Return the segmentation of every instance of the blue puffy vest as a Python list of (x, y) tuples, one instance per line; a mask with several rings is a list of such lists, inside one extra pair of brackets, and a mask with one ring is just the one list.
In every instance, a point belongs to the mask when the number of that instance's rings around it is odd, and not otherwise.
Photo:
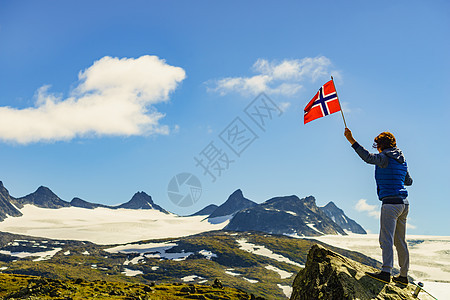
[(407, 173), (407, 163), (405, 162), (401, 163), (394, 159), (395, 158), (388, 157), (389, 163), (386, 168), (382, 168), (378, 166), (375, 167), (375, 177), (377, 185), (377, 193), (380, 200), (386, 197), (397, 197), (403, 199), (407, 198), (408, 194), (406, 189), (404, 185), (405, 178)]

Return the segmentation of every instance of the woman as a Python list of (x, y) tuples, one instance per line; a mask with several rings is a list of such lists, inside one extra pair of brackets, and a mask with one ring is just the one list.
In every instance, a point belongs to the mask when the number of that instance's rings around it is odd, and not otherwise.
[(365, 273), (369, 276), (389, 284), (391, 277), (391, 273), (393, 266), (393, 245), (396, 246), (400, 268), (400, 274), (392, 279), (394, 282), (408, 285), (407, 275), (409, 267), (409, 254), (407, 244), (405, 238), (407, 217), (409, 209), (409, 204), (407, 198), (408, 194), (405, 186), (412, 185), (412, 179), (408, 172), (406, 161), (401, 150), (396, 147), (396, 141), (394, 135), (389, 132), (382, 132), (375, 138), (373, 147), (377, 149), (379, 153), (373, 154), (368, 151), (363, 147), (354, 139), (350, 130), (347, 127), (344, 134), (356, 152), (366, 163), (375, 165), (375, 176), (377, 187), (377, 194), (382, 203), (380, 221), (380, 229), (379, 240), (382, 251), (382, 271), (375, 273)]

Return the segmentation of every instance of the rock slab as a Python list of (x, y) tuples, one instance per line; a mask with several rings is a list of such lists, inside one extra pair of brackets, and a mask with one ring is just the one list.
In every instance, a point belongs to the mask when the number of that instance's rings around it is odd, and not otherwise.
[(308, 254), (305, 268), (298, 273), (293, 283), (293, 290), (290, 300), (317, 299), (388, 299), (392, 300), (403, 299), (418, 299), (411, 296), (414, 290), (414, 286), (410, 284), (407, 288), (393, 283), (385, 284), (367, 276), (364, 272), (376, 272), (374, 268), (344, 257), (322, 246), (316, 244), (312, 246)]

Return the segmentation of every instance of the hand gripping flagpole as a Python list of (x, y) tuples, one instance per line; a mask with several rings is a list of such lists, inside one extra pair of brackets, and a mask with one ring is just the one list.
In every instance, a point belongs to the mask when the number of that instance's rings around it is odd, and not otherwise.
[(345, 127), (346, 129), (347, 127), (346, 122), (343, 111), (342, 106), (339, 100), (339, 97), (338, 97), (336, 88), (334, 82), (333, 76), (331, 76), (331, 79), (333, 83), (334, 88), (336, 92), (336, 96), (338, 100), (340, 108), (341, 113)]

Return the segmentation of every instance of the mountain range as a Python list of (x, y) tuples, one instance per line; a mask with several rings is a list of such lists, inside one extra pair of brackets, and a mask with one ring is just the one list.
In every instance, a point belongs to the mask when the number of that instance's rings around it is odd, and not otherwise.
[[(317, 207), (315, 198), (311, 196), (300, 198), (294, 195), (272, 198), (259, 204), (245, 197), (239, 188), (232, 193), (224, 203), (219, 206), (211, 204), (190, 216), (204, 216), (203, 221), (213, 224), (223, 224), (222, 229), (237, 231), (257, 231), (275, 234), (280, 234), (296, 236), (318, 236), (326, 234), (333, 234), (346, 235), (347, 232), (365, 234), (365, 230), (353, 220), (346, 216), (344, 212), (332, 202), (323, 207)], [(41, 186), (34, 192), (18, 199), (10, 195), (8, 191), (0, 180), (0, 222), (9, 217), (21, 217), (24, 206), (28, 204), (37, 207), (55, 209), (69, 207), (74, 207), (88, 209), (102, 208), (115, 209), (146, 210), (154, 210), (169, 215), (168, 211), (156, 204), (150, 196), (144, 192), (136, 192), (128, 202), (115, 206), (111, 206), (89, 202), (79, 198), (74, 198), (69, 202), (61, 199), (47, 187)]]
[(0, 221), (2, 221), (9, 216), (18, 217), (22, 215), (21, 209), (26, 205), (29, 204), (42, 208), (56, 209), (66, 207), (78, 207), (88, 209), (92, 209), (100, 207), (114, 209), (119, 209), (123, 208), (128, 209), (153, 209), (168, 214), (169, 212), (153, 202), (152, 198), (144, 192), (136, 192), (128, 202), (115, 206), (109, 206), (101, 204), (92, 203), (76, 197), (70, 202), (61, 199), (47, 187), (41, 186), (34, 192), (23, 197), (17, 198), (11, 196), (8, 190), (4, 186), (2, 181), (0, 181)]
[(239, 231), (249, 231), (249, 230), (266, 232), (273, 234), (281, 234), (305, 236), (314, 236), (326, 234), (337, 234), (346, 235), (345, 231), (328, 217), (315, 203), (315, 198), (311, 196), (301, 199), (294, 195), (290, 196), (280, 197), (273, 198), (253, 207), (241, 210), (231, 219), (225, 229)]
[(281, 197), (276, 197), (259, 204), (244, 197), (243, 192), (239, 189), (230, 195), (226, 201), (220, 206), (208, 206), (193, 215), (204, 215), (209, 222), (214, 223), (230, 220), (224, 229), (238, 231), (258, 231), (276, 234), (280, 234), (298, 236), (316, 236), (326, 234), (337, 234), (346, 235), (348, 231), (350, 233), (366, 234), (366, 231), (356, 222), (345, 215), (345, 213), (332, 202), (323, 207), (317, 207), (314, 196), (309, 196), (301, 199), (294, 195)]

